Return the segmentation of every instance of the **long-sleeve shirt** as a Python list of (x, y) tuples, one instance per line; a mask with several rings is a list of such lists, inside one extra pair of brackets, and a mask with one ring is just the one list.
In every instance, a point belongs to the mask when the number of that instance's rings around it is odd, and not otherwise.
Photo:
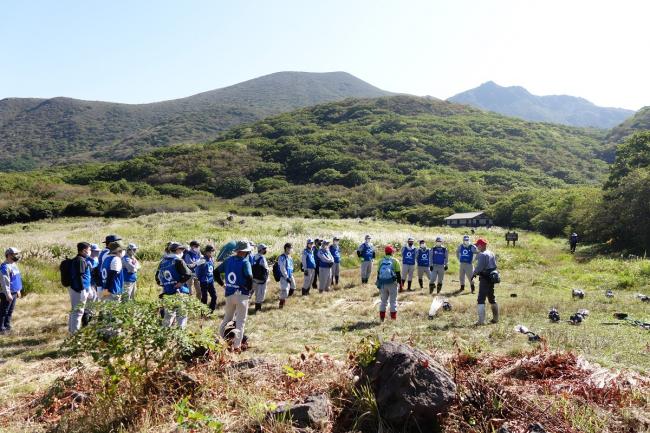
[(71, 275), (72, 279), (70, 287), (75, 291), (80, 292), (84, 290), (89, 290), (91, 286), (91, 266), (86, 259), (86, 258), (78, 254), (76, 257), (72, 259), (72, 264)]
[(473, 272), (473, 276), (480, 275), (486, 271), (496, 269), (497, 265), (495, 256), (493, 252), (489, 250), (487, 250), (478, 253), (476, 265)]
[(321, 247), (318, 251), (318, 257), (320, 261), (320, 266), (324, 268), (331, 267), (334, 262), (334, 260), (328, 248), (325, 248)]
[(438, 247), (439, 246), (433, 246), (430, 251), (430, 266), (439, 265), (448, 265), (448, 249), (442, 246)]
[(293, 271), (293, 261), (285, 254), (283, 254), (278, 257), (278, 264), (280, 272), (283, 278), (287, 280), (291, 278)]
[(22, 290), (22, 278), (19, 270), (16, 264), (5, 261), (0, 266), (0, 284), (2, 288), (2, 291), (6, 294), (8, 298), (14, 296), (12, 295)]

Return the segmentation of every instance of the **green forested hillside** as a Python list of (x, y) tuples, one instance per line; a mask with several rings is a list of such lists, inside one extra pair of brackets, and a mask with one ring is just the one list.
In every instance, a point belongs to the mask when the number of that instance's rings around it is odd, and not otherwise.
[(608, 134), (607, 139), (613, 142), (620, 142), (627, 137), (636, 132), (638, 132), (650, 130), (650, 106), (641, 109), (633, 116), (621, 124), (611, 130)]
[(231, 126), (260, 119), (270, 115), (329, 101), (335, 101), (350, 97), (374, 97), (390, 94), (344, 72), (322, 73), (280, 72), (219, 89), (180, 99), (147, 104), (123, 104), (62, 98), (43, 99), (29, 98), (11, 98), (0, 100), (0, 147), (4, 150), (0, 156), (0, 171), (21, 170), (65, 162), (110, 161), (126, 158), (150, 149), (177, 143), (202, 141), (212, 139)]
[[(125, 195), (138, 202), (162, 195), (182, 198), (197, 192), (230, 200), (227, 206), (289, 214), (356, 217), (380, 216), (434, 225), (450, 212), (487, 208), (515, 192), (573, 188), (586, 184), (597, 185), (605, 178), (607, 149), (602, 143), (602, 132), (558, 125), (526, 122), (439, 100), (406, 96), (353, 100), (319, 105), (232, 129), (212, 143), (168, 147), (124, 162), (59, 168), (40, 173), (63, 186), (78, 185), (88, 189)], [(74, 213), (87, 206), (100, 213), (101, 206), (90, 202), (73, 207)], [(76, 198), (95, 200), (97, 196), (85, 191)], [(3, 219), (11, 221), (13, 213)]]

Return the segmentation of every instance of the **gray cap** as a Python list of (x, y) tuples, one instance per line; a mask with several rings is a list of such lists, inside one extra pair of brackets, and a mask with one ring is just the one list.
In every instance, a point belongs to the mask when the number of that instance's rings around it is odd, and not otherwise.
[(263, 251), (261, 250), (266, 250), (267, 248), (267, 246), (265, 244), (261, 243), (257, 245), (257, 248), (258, 252)]
[(124, 244), (121, 240), (119, 240), (109, 243), (107, 247), (111, 252), (119, 250), (123, 250), (125, 249), (125, 245)]
[(138, 248), (138, 246), (134, 243), (129, 243), (128, 246), (128, 250), (137, 250)]
[(186, 250), (188, 249), (187, 246), (177, 242), (172, 242), (169, 246), (169, 251), (173, 252), (178, 250), (179, 249)]
[(241, 240), (239, 241), (238, 241), (234, 250), (236, 252), (248, 252), (252, 251), (253, 248), (248, 240)]
[(17, 255), (21, 253), (21, 251), (15, 247), (9, 247), (5, 252), (5, 256), (12, 255)]

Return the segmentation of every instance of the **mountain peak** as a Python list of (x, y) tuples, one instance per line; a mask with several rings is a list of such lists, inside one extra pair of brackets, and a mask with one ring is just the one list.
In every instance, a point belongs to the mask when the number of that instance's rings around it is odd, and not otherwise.
[(614, 127), (634, 114), (634, 111), (617, 108), (600, 107), (583, 98), (565, 95), (557, 95), (539, 96), (531, 94), (528, 90), (520, 86), (512, 86), (504, 87), (497, 84), (493, 81), (488, 81), (475, 88), (458, 94), (450, 98), (449, 101), (465, 104), (506, 115), (522, 118), (526, 120), (556, 123), (584, 127), (594, 127), (606, 129)]

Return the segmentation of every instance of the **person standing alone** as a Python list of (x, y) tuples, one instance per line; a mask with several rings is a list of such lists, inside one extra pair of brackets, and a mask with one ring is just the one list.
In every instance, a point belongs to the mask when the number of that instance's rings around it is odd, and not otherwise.
[(407, 245), (402, 248), (402, 259), (401, 288), (403, 289), (404, 284), (406, 279), (408, 284), (407, 289), (408, 291), (412, 291), (412, 280), (416, 265), (416, 258), (417, 250), (414, 245), (414, 238), (410, 237), (407, 241)]
[(467, 234), (463, 238), (463, 242), (457, 247), (457, 257), (459, 261), (459, 272), (460, 292), (464, 291), (465, 287), (465, 280), (467, 279), (470, 283), (471, 293), (475, 293), (475, 286), (472, 279), (473, 271), (473, 260), (478, 250), (474, 245), (471, 245), (470, 238)]
[(492, 272), (497, 271), (497, 265), (496, 258), (493, 252), (487, 249), (487, 242), (483, 239), (478, 239), (475, 245), (479, 251), (477, 255), (477, 262), (472, 275), (472, 279), (479, 276), (479, 287), (477, 305), (478, 320), (477, 325), (483, 325), (485, 322), (485, 300), (487, 299), (491, 306), (492, 313), (493, 317), (490, 323), (497, 323), (499, 319), (499, 309), (495, 297), (494, 288), (495, 284), (491, 277)]
[(362, 260), (361, 267), (361, 280), (362, 284), (367, 284), (371, 275), (373, 262), (376, 256), (375, 249), (371, 242), (372, 239), (370, 235), (366, 235), (363, 243), (358, 247), (357, 252), (357, 256)]
[(385, 257), (379, 262), (377, 276), (377, 281), (376, 285), (380, 292), (379, 318), (382, 323), (385, 319), (387, 306), (390, 306), (390, 316), (391, 320), (397, 320), (397, 304), (398, 282), (401, 282), (401, 275), (400, 262), (393, 257), (395, 250), (391, 245), (385, 246)]

